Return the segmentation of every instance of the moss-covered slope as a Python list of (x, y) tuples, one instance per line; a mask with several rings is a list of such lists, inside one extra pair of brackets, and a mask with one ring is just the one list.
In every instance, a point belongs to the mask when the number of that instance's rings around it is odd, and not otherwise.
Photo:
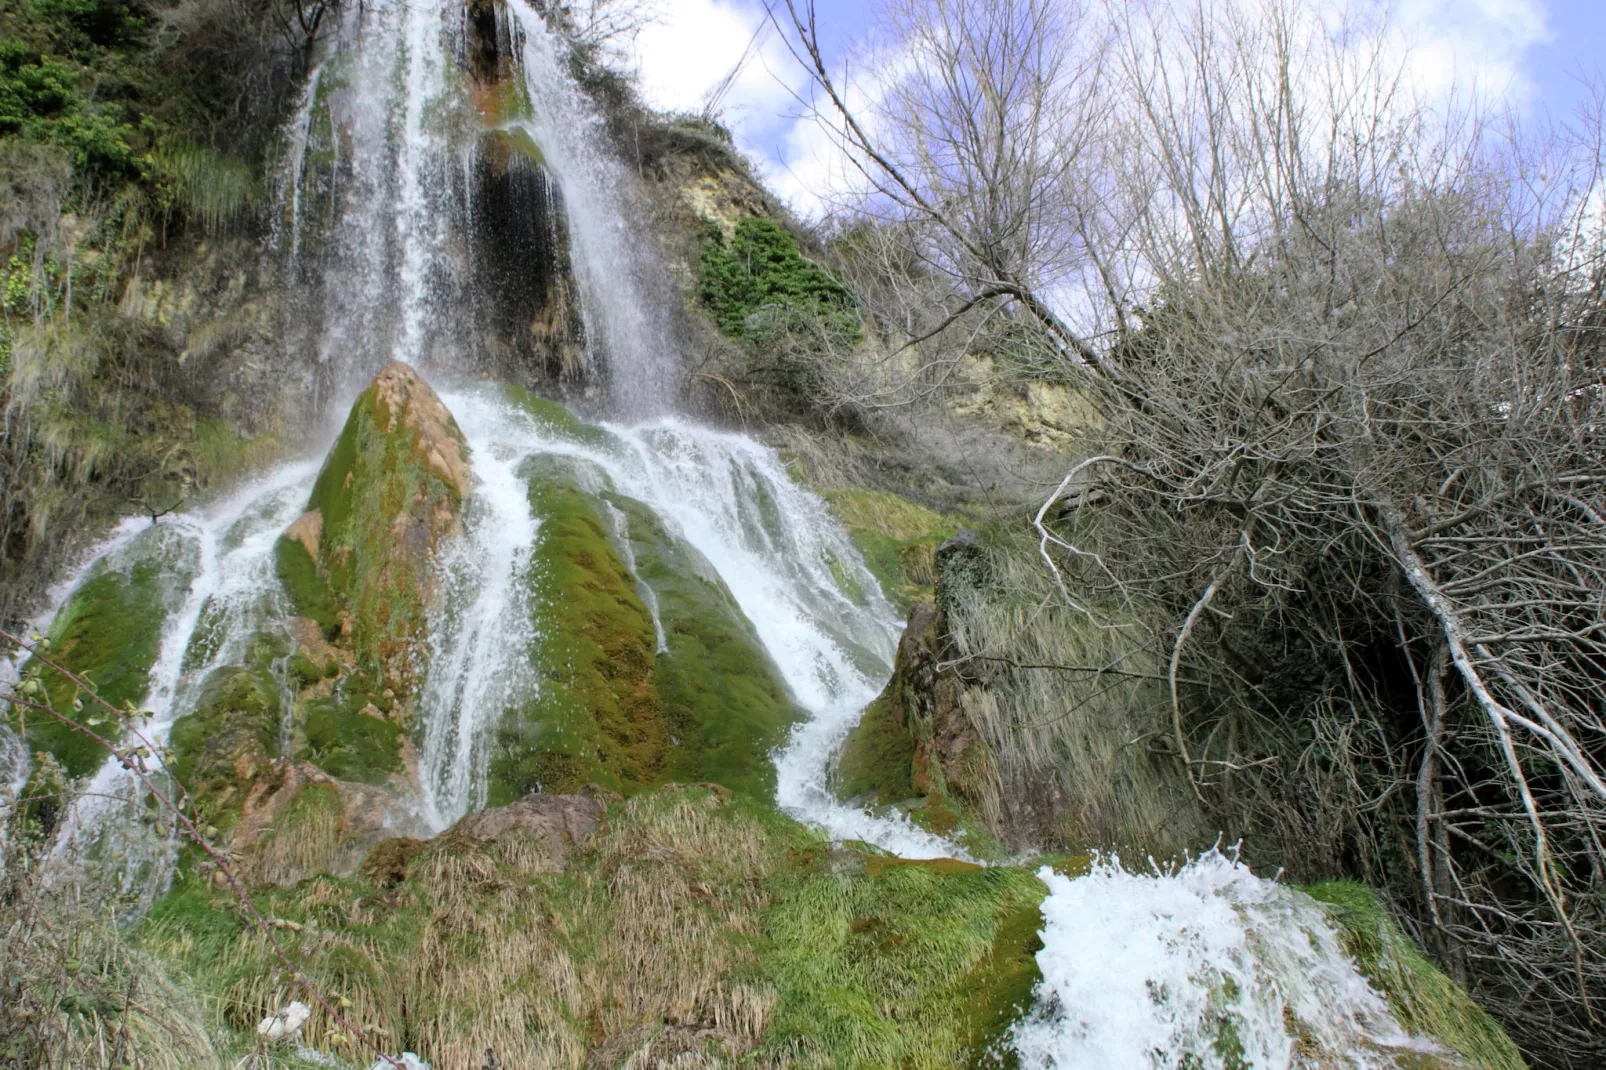
[(529, 574), (530, 602), (540, 640), (530, 654), (540, 678), (539, 695), (503, 720), (490, 766), (491, 801), (510, 801), (532, 790), (563, 791), (594, 781), (628, 792), (656, 781), (664, 766), (669, 735), (656, 683), (655, 630), (632, 578), (614, 550), (597, 507), (575, 480), (572, 467), (551, 458), (534, 458), (520, 470), (530, 486), (531, 505), (542, 524)]
[[(153, 528), (100, 566), (74, 591), (50, 627), (48, 658), (86, 681), (102, 698), (118, 708), (142, 702), (150, 685), (150, 674), (160, 652), (163, 627), (175, 595), (187, 585), (193, 566), (182, 538), (164, 528)], [(26, 735), (30, 748), (52, 755), (72, 778), (94, 772), (106, 755), (105, 749), (82, 733), (46, 715), (28, 713), (19, 706), (8, 713), (14, 724), (26, 719)], [(37, 677), (52, 707), (64, 715), (78, 717), (85, 711), (73, 711), (80, 690), (73, 680), (35, 664), (28, 673)], [(105, 712), (98, 704), (88, 703), (87, 714), (98, 717)]]
[[(288, 890), (263, 890), (255, 900), (296, 962), (359, 1022), (438, 1067), (480, 1066), (492, 1049), (503, 1066), (740, 1065), (949, 1068), (971, 1062), (1035, 980), (1032, 941), (1045, 888), (1028, 871), (939, 862), (904, 864), (864, 851), (832, 848), (817, 835), (750, 799), (696, 787), (669, 787), (610, 804), (595, 830), (564, 820), (575, 835), (541, 835), (526, 822), (472, 823), (423, 845), (399, 841), (381, 846), (357, 878), (314, 878)], [(185, 873), (138, 933), (142, 948), (181, 964), (203, 990), (220, 994), (213, 1028), (241, 1045), (260, 1020), (300, 990), (275, 982), (262, 940), (199, 874)], [(335, 1054), (351, 1052), (340, 1028), (317, 1009), (304, 1037), (311, 1046)]]

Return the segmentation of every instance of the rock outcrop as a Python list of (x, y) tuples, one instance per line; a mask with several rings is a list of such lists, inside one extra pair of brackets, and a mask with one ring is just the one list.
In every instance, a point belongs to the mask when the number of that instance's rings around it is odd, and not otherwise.
[(318, 620), (329, 631), (348, 636), (358, 664), (398, 697), (408, 695), (421, 676), (425, 611), (435, 587), (433, 561), (439, 541), (458, 529), (460, 508), (472, 482), (467, 445), (451, 414), (426, 382), (411, 367), (392, 361), (358, 398), (313, 490), (307, 513), (291, 527), (280, 546), (280, 571), (304, 616)]

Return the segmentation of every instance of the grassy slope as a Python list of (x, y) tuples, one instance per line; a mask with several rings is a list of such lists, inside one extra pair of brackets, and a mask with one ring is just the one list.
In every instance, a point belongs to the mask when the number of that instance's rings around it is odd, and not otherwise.
[[(775, 1065), (834, 1067), (950, 1067), (970, 1061), (1035, 980), (1031, 941), (1044, 888), (1029, 872), (945, 863), (906, 864), (849, 849), (832, 849), (815, 834), (754, 801), (698, 788), (668, 787), (614, 805), (586, 848), (561, 874), (519, 833), (488, 844), (442, 838), (414, 853), (395, 887), (320, 878), (258, 897), (264, 913), (302, 925), (281, 935), (312, 976), (395, 1042), (441, 1066), (474, 1065), (492, 1047), (506, 1066), (584, 1066), (591, 1052), (612, 1066), (641, 1051), (660, 1058), (695, 1051)], [(143, 925), (141, 944), (181, 963), (202, 990), (220, 994), (214, 1027), (236, 1039), (296, 990), (273, 981), (262, 944), (202, 881), (186, 875)], [(346, 1051), (319, 1011), (306, 1038), (326, 1051)]]

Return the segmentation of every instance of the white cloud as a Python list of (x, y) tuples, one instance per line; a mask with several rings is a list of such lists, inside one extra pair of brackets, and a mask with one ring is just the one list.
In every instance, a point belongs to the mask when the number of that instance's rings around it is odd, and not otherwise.
[(1408, 67), (1419, 89), (1435, 96), (1471, 88), (1485, 95), (1507, 98), (1520, 105), (1528, 103), (1536, 91), (1523, 72), (1524, 57), (1530, 49), (1551, 39), (1543, 0), (1406, 0), (1399, 8), (1400, 23), (1412, 47)]

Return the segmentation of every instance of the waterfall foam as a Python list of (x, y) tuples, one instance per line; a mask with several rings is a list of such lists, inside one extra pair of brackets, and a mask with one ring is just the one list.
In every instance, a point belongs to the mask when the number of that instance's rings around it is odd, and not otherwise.
[(1039, 874), (1051, 891), (1043, 906), (1043, 950), (1036, 956), (1043, 973), (1035, 1009), (1014, 1027), (1011, 1040), (1025, 1070), (1154, 1070), (1189, 1067), (1216, 1070), (1237, 1066), (1280, 1068), (1311, 1066), (1393, 1067), (1400, 1052), (1438, 1050), (1403, 1032), (1384, 1001), (1348, 961), (1320, 907), (1309, 898), (1275, 882), (1260, 879), (1216, 850), (1172, 871), (1134, 875), (1113, 859), (1097, 861), (1088, 874), (1072, 879), (1045, 867)]

